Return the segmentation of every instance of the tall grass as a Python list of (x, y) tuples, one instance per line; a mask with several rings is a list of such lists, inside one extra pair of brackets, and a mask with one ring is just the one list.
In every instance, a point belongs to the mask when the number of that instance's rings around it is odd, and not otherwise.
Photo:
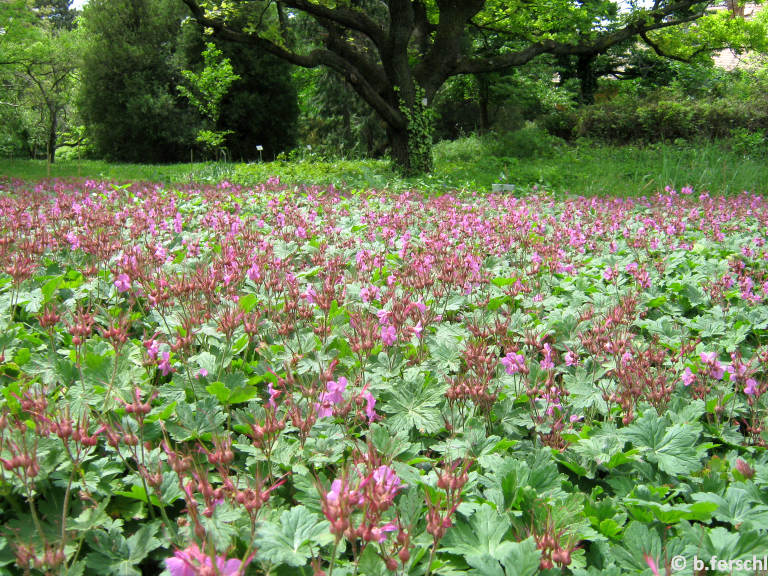
[[(527, 189), (535, 185), (560, 193), (584, 195), (649, 195), (669, 185), (678, 188), (691, 185), (695, 190), (729, 194), (750, 191), (768, 194), (768, 166), (762, 159), (746, 157), (733, 152), (724, 142), (704, 143), (696, 146), (665, 144), (617, 147), (584, 142), (569, 146), (534, 128), (525, 128), (517, 133), (503, 136), (471, 136), (455, 141), (438, 143), (435, 147), (435, 170), (433, 174), (407, 179), (400, 178), (386, 160), (334, 160), (310, 156), (297, 162), (245, 163), (205, 163), (162, 165), (113, 164), (100, 161), (61, 161), (51, 166), (51, 178), (97, 178), (121, 181), (138, 180), (166, 182), (216, 182), (225, 180), (246, 185), (259, 183), (274, 175), (293, 185), (334, 185), (344, 189), (391, 188), (415, 188), (436, 192), (454, 189), (489, 190), (493, 184), (503, 182)], [(45, 161), (0, 159), (0, 176), (39, 181), (47, 176)]]

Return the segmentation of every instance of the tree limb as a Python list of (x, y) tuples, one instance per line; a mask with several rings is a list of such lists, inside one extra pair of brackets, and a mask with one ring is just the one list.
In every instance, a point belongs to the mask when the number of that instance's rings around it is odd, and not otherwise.
[(282, 4), (288, 7), (300, 10), (310, 15), (328, 20), (345, 27), (362, 33), (370, 38), (379, 49), (384, 45), (385, 39), (385, 33), (379, 24), (362, 12), (344, 7), (329, 8), (315, 3), (308, 0), (278, 0), (278, 4)]
[(647, 12), (644, 19), (639, 17), (622, 28), (601, 36), (591, 43), (579, 44), (570, 44), (548, 40), (533, 43), (521, 50), (497, 56), (482, 58), (467, 58), (462, 60), (451, 70), (450, 75), (471, 74), (496, 71), (525, 64), (541, 54), (548, 53), (556, 55), (595, 55), (603, 53), (613, 46), (630, 39), (637, 35), (694, 21), (704, 15), (703, 11), (679, 18), (667, 18), (675, 12), (688, 9), (699, 3), (694, 0), (683, 0), (660, 10)]
[(649, 38), (646, 32), (642, 32), (639, 36), (650, 47), (651, 47), (658, 56), (683, 63), (690, 64), (695, 56), (708, 51), (708, 49), (703, 47), (693, 52), (688, 58), (679, 56), (666, 52), (656, 43)]
[(191, 10), (194, 17), (202, 26), (212, 28), (218, 37), (231, 41), (254, 45), (265, 51), (300, 67), (313, 68), (320, 66), (326, 66), (343, 76), (357, 93), (380, 115), (384, 121), (393, 126), (402, 126), (405, 121), (400, 112), (391, 106), (353, 63), (339, 54), (329, 49), (316, 49), (306, 54), (299, 54), (255, 34), (248, 34), (233, 30), (220, 20), (208, 17), (196, 0), (182, 0)]

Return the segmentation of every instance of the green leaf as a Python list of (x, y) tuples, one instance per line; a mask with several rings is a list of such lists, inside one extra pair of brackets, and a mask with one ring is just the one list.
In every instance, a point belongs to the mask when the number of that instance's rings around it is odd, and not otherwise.
[(392, 387), (390, 400), (383, 406), (383, 411), (392, 415), (386, 420), (387, 424), (392, 431), (417, 429), (422, 434), (430, 434), (436, 432), (442, 428), (443, 422), (442, 414), (437, 407), (444, 398), (444, 389), (422, 373), (418, 378), (408, 379), (403, 383)]
[[(710, 558), (715, 557), (723, 559), (750, 559), (755, 555), (759, 559), (764, 557), (768, 548), (768, 534), (756, 529), (744, 528), (737, 531), (731, 531), (724, 527), (720, 526), (711, 529), (700, 524), (681, 523), (680, 527), (683, 539), (688, 543), (688, 550), (700, 558)], [(748, 574), (755, 574), (754, 570)]]
[(449, 529), (442, 543), (441, 550), (446, 552), (465, 556), (474, 555), (481, 556), (486, 554), (495, 558), (496, 551), (510, 527), (509, 522), (489, 504), (483, 503), (468, 521), (458, 521), (453, 527)]
[(215, 356), (209, 352), (205, 351), (189, 358), (190, 362), (195, 362), (199, 368), (205, 370), (209, 375), (214, 376), (217, 372), (217, 360)]
[(285, 511), (281, 515), (278, 523), (264, 522), (259, 524), (254, 541), (259, 551), (260, 557), (276, 564), (283, 564), (294, 567), (304, 566), (317, 548), (333, 542), (333, 537), (329, 531), (329, 523), (300, 505)]
[(192, 404), (181, 403), (176, 407), (177, 423), (169, 422), (167, 428), (170, 434), (178, 441), (185, 441), (218, 431), (222, 424), (226, 421), (226, 417), (222, 412), (219, 404), (214, 397), (207, 397)]
[(540, 557), (541, 553), (537, 548), (536, 543), (533, 537), (530, 537), (520, 542), (505, 541), (498, 547), (496, 557), (504, 565), (506, 576), (531, 576), (539, 571)]
[(657, 560), (662, 554), (663, 550), (661, 537), (657, 531), (640, 522), (632, 521), (625, 530), (623, 539), (624, 545), (612, 547), (612, 551), (617, 562), (621, 567), (635, 571), (642, 571), (647, 569), (648, 565), (645, 559), (645, 553)]
[(145, 525), (134, 534), (126, 540), (118, 527), (113, 527), (108, 532), (101, 530), (93, 532), (89, 535), (89, 540), (95, 552), (88, 555), (86, 561), (88, 566), (98, 573), (117, 576), (141, 576), (138, 566), (146, 557), (149, 553), (160, 546), (161, 542), (155, 536), (158, 526), (158, 521)]
[(219, 381), (213, 382), (205, 388), (207, 392), (217, 398), (221, 404), (229, 404), (230, 391), (223, 382)]
[(57, 276), (47, 281), (42, 287), (41, 290), (45, 304), (46, 303), (50, 302), (56, 292), (65, 279), (61, 276)]
[(725, 522), (737, 527), (748, 521), (760, 526), (768, 525), (768, 506), (752, 498), (745, 489), (731, 484), (723, 496), (712, 493), (695, 493), (690, 497), (698, 503), (708, 503), (715, 506), (714, 516), (718, 521)]
[(158, 527), (157, 523), (146, 524), (141, 528), (127, 540), (127, 544), (130, 551), (130, 559), (138, 564), (152, 551), (161, 545), (161, 541), (154, 537)]
[[(640, 521), (651, 521), (655, 519), (664, 524), (676, 524), (682, 520), (709, 522), (718, 505), (712, 502), (696, 502), (691, 504), (683, 503), (673, 504), (646, 500), (639, 498), (627, 497), (623, 502), (632, 515)], [(651, 514), (644, 517), (641, 511), (647, 511)]]
[(238, 301), (238, 306), (243, 312), (248, 313), (259, 303), (259, 297), (255, 294), (247, 294), (240, 297)]
[(649, 410), (644, 415), (623, 431), (623, 436), (631, 442), (638, 448), (645, 449), (648, 460), (656, 463), (661, 470), (671, 475), (679, 475), (690, 474), (701, 469), (700, 457), (696, 449), (696, 444), (700, 435), (701, 425), (691, 423), (677, 424), (667, 427), (666, 419), (658, 417), (653, 411)]

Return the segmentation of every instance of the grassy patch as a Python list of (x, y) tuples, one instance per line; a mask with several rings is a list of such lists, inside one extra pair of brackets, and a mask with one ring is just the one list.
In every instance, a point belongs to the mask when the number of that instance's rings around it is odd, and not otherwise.
[[(512, 137), (472, 136), (453, 142), (441, 142), (435, 146), (435, 173), (409, 179), (401, 179), (386, 160), (323, 159), (311, 155), (298, 162), (242, 163), (205, 163), (161, 165), (114, 164), (91, 160), (58, 162), (51, 167), (51, 177), (112, 179), (120, 181), (191, 182), (211, 183), (226, 180), (245, 185), (257, 184), (275, 176), (292, 185), (332, 185), (350, 189), (417, 188), (427, 191), (443, 191), (447, 189), (489, 190), (494, 183), (502, 182), (528, 188), (536, 185), (560, 192), (584, 195), (635, 195), (650, 194), (671, 186), (678, 188), (685, 186), (729, 194), (747, 190), (760, 193), (768, 191), (768, 166), (758, 159), (740, 156), (723, 143), (705, 143), (698, 146), (665, 144), (615, 147), (584, 142), (572, 147), (550, 138), (543, 141), (540, 132), (523, 129)], [(0, 175), (29, 180), (46, 179), (48, 169), (43, 161), (2, 159), (0, 163)]]

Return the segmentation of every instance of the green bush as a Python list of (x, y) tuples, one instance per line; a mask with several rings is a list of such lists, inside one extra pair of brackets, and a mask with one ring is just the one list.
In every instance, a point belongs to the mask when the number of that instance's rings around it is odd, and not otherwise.
[(731, 147), (734, 152), (741, 155), (749, 157), (754, 156), (763, 156), (766, 151), (766, 139), (765, 134), (757, 132), (753, 132), (746, 128), (736, 128), (731, 131)]
[(441, 162), (463, 162), (467, 163), (476, 161), (483, 156), (489, 154), (486, 144), (486, 140), (482, 137), (476, 134), (475, 134), (453, 140), (444, 140), (439, 142), (435, 145), (433, 150), (436, 161)]
[(721, 98), (710, 101), (694, 101), (681, 99), (635, 100), (626, 95), (620, 95), (610, 101), (585, 107), (576, 111), (556, 111), (542, 119), (541, 124), (550, 134), (569, 140), (584, 137), (614, 144), (641, 142), (673, 141), (678, 138), (711, 140), (729, 138), (735, 129), (742, 128), (750, 132), (761, 133), (768, 131), (768, 107), (748, 100), (741, 101), (728, 98)]
[(549, 133), (543, 128), (529, 121), (522, 129), (510, 132), (497, 134), (493, 133), (486, 136), (486, 148), (489, 155), (501, 158), (538, 158), (551, 156), (556, 148), (562, 143), (561, 139)]

